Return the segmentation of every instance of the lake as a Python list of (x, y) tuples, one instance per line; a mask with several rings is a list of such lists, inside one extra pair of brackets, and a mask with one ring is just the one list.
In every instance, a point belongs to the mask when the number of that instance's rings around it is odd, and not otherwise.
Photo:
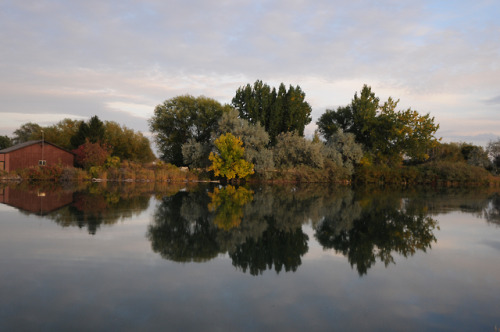
[(18, 185), (0, 186), (0, 331), (126, 331), (149, 330), (194, 331), (305, 331), (360, 330), (381, 331), (498, 331), (500, 327), (500, 193), (493, 189), (423, 188), (407, 190), (372, 188), (355, 189), (328, 185), (234, 186), (136, 183), (124, 184), (81, 184), (77, 187)]

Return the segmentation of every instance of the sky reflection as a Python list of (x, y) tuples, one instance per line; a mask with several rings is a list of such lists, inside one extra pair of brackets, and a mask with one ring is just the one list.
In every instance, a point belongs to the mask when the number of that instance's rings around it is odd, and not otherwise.
[[(447, 209), (432, 214), (439, 227), (432, 231), (437, 240), (427, 252), (419, 250), (407, 257), (393, 251), (394, 262), (386, 266), (378, 260), (362, 275), (348, 263), (348, 258), (332, 249), (325, 249), (314, 237), (323, 214), (317, 200), (302, 192), (294, 195), (294, 199), (302, 198), (301, 208), (314, 207), (307, 221), (295, 224), (307, 238), (307, 251), (300, 255), (300, 263), (294, 271), (277, 273), (273, 265), (253, 275), (234, 265), (231, 244), (238, 248), (246, 239), (237, 235), (237, 228), (219, 229), (217, 238), (219, 253), (206, 261), (177, 261), (166, 259), (153, 250), (149, 235), (151, 228), (169, 216), (158, 212), (160, 207), (168, 207), (163, 199), (152, 198), (146, 209), (130, 214), (119, 222), (99, 227), (94, 235), (75, 224), (63, 227), (49, 216), (21, 213), (12, 209), (0, 210), (0, 330), (86, 330), (243, 330), (355, 330), (492, 330), (499, 325), (500, 304), (497, 297), (500, 283), (498, 245), (500, 228), (478, 217), (477, 211), (460, 212), (458, 195), (447, 201), (444, 194), (440, 196), (441, 202), (447, 202)], [(263, 209), (252, 212), (245, 206), (240, 230), (258, 240), (267, 230), (250, 227), (248, 216), (262, 217), (286, 234), (298, 228), (270, 220)], [(179, 209), (183, 216), (198, 220), (188, 193), (179, 196), (191, 209)], [(312, 192), (324, 202), (346, 202), (345, 195)], [(262, 199), (258, 190), (254, 190), (254, 199)], [(425, 200), (420, 192), (413, 200)], [(328, 203), (325, 210), (332, 211), (333, 204)], [(283, 194), (275, 203), (287, 200)], [(208, 222), (205, 227), (217, 227)], [(274, 203), (268, 206), (276, 210)]]

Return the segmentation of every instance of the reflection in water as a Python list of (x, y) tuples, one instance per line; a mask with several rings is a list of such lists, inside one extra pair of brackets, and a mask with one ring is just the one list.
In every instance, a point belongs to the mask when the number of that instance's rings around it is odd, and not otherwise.
[(217, 227), (221, 229), (227, 230), (240, 225), (243, 214), (242, 207), (252, 201), (254, 192), (243, 187), (236, 188), (233, 186), (229, 185), (223, 188), (214, 188), (213, 192), (208, 194), (211, 199), (211, 203), (207, 206), (211, 212), (216, 212), (214, 222)]
[(112, 225), (119, 221), (136, 215), (148, 208), (151, 193), (155, 191), (153, 187), (117, 184), (101, 184), (93, 183), (66, 188), (52, 183), (48, 186), (20, 185), (10, 186), (3, 189), (0, 196), (1, 202), (11, 205), (26, 213), (41, 215), (56, 222), (63, 227), (76, 226), (80, 228), (86, 228), (93, 236), (101, 225)]
[(261, 237), (256, 240), (252, 238), (237, 246), (230, 254), (234, 266), (239, 267), (245, 272), (248, 270), (252, 275), (262, 274), (267, 269), (272, 269), (273, 265), (276, 273), (279, 273), (284, 266), (286, 272), (292, 271), (295, 272), (301, 263), (301, 258), (308, 250), (308, 236), (302, 232), (302, 228), (297, 228), (293, 230), (281, 230), (276, 227), (276, 221), (271, 218), (268, 221), (268, 227), (263, 233)]
[(0, 189), (0, 202), (13, 206), (28, 214), (36, 214), (52, 220), (64, 227), (86, 228), (90, 234), (95, 234), (101, 225), (111, 225), (136, 215), (148, 208), (151, 194), (159, 201), (147, 232), (153, 251), (159, 253), (163, 258), (177, 262), (203, 262), (227, 253), (234, 266), (255, 276), (274, 269), (275, 273), (296, 271), (308, 249), (308, 236), (303, 232), (302, 225), (310, 223), (315, 231), (314, 236), (324, 248), (344, 255), (360, 275), (364, 275), (379, 260), (387, 266), (394, 263), (396, 255), (410, 257), (419, 251), (424, 253), (437, 240), (433, 232), (440, 227), (432, 216), (457, 210), (475, 214), (494, 224), (500, 224), (500, 194), (491, 191), (454, 189), (443, 191), (430, 188), (418, 191), (395, 192), (375, 190), (354, 191), (346, 187), (330, 188), (324, 185), (235, 187), (215, 187), (211, 185), (198, 185), (190, 187), (186, 184), (170, 185), (149, 183), (115, 184), (85, 184), (77, 188), (65, 188), (54, 185), (43, 187), (10, 186)]
[(154, 217), (154, 222), (148, 228), (147, 236), (151, 242), (153, 251), (159, 253), (163, 258), (178, 262), (201, 262), (209, 260), (217, 256), (220, 251), (220, 246), (216, 239), (218, 230), (210, 221), (211, 216), (207, 208), (210, 201), (208, 196), (205, 192), (197, 191), (181, 192), (169, 197), (164, 197), (157, 208)]
[[(233, 265), (253, 274), (263, 273), (264, 269), (273, 267), (278, 274), (283, 268), (287, 271), (295, 271), (300, 264), (301, 258), (307, 251), (307, 237), (303, 232), (301, 227), (305, 220), (302, 213), (291, 214), (300, 222), (289, 219), (287, 224), (277, 217), (288, 213), (287, 208), (269, 187), (252, 190), (242, 187), (237, 188), (229, 186), (225, 188), (215, 188), (207, 193), (203, 190), (187, 192), (180, 192), (170, 197), (164, 197), (158, 207), (154, 216), (154, 222), (149, 226), (148, 237), (151, 241), (153, 250), (164, 258), (179, 262), (200, 262), (212, 259), (218, 255), (227, 252), (233, 260)], [(289, 196), (293, 199), (294, 195)]]
[(359, 275), (366, 274), (369, 268), (375, 263), (377, 258), (384, 262), (385, 266), (394, 262), (393, 252), (405, 257), (412, 256), (417, 250), (426, 251), (436, 239), (433, 232), (437, 225), (437, 221), (426, 215), (425, 211), (402, 205), (399, 196), (388, 195), (384, 196), (377, 196), (362, 199), (362, 206), (361, 210), (355, 207), (357, 203), (352, 201), (351, 208), (345, 207), (341, 211), (352, 211), (352, 213), (340, 213), (336, 211), (331, 215), (325, 216), (324, 220), (316, 225), (316, 239), (326, 248), (332, 248), (346, 256), (352, 267), (356, 266)]
[(315, 230), (315, 236), (325, 249), (332, 249), (346, 256), (361, 276), (379, 259), (387, 265), (394, 262), (394, 253), (408, 257), (419, 251), (425, 252), (436, 239), (433, 232), (438, 223), (426, 214), (426, 210), (417, 204), (411, 204), (412, 199), (402, 200), (400, 194), (357, 195), (349, 188), (328, 188), (317, 186), (292, 187), (284, 186), (255, 188), (251, 191), (245, 188), (228, 186), (224, 188), (207, 189), (188, 192), (180, 192), (172, 196), (163, 198), (157, 209), (148, 233), (154, 251), (159, 253), (163, 258), (179, 262), (203, 262), (214, 258), (219, 254), (228, 253), (234, 266), (253, 275), (261, 274), (268, 269), (273, 269), (278, 273), (282, 271), (296, 271), (308, 249), (308, 236), (303, 233), (302, 225), (311, 222)]
[(64, 189), (59, 186), (46, 186), (42, 187), (28, 186), (9, 186), (4, 188), (0, 188), (0, 202), (15, 207), (26, 214), (34, 214), (42, 216), (46, 215), (53, 211), (55, 211), (71, 203), (73, 190)]
[(497, 225), (500, 225), (500, 194), (496, 193), (492, 196), (492, 197), (488, 205), (484, 210), (484, 216), (487, 221), (491, 223), (493, 223)]

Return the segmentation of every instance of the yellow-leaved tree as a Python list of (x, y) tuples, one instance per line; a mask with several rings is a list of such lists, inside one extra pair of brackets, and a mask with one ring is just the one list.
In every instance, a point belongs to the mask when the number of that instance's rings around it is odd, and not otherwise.
[(217, 149), (217, 153), (211, 152), (208, 159), (213, 163), (208, 169), (214, 171), (215, 176), (222, 176), (230, 180), (237, 177), (242, 178), (254, 173), (254, 165), (244, 159), (244, 150), (242, 141), (230, 133), (223, 134), (215, 140), (215, 145)]

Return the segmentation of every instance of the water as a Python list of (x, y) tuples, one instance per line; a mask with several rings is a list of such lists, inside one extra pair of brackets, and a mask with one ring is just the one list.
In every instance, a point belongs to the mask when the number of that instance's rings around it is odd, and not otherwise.
[(94, 184), (77, 188), (13, 186), (0, 189), (0, 246), (0, 331), (109, 330), (129, 331), (144, 330), (242, 330), (329, 331), (333, 330), (418, 331), (427, 330), (498, 331), (500, 323), (500, 194), (490, 189), (425, 189), (406, 191), (373, 189), (355, 190), (324, 185), (233, 187), (143, 184), (113, 185)]

